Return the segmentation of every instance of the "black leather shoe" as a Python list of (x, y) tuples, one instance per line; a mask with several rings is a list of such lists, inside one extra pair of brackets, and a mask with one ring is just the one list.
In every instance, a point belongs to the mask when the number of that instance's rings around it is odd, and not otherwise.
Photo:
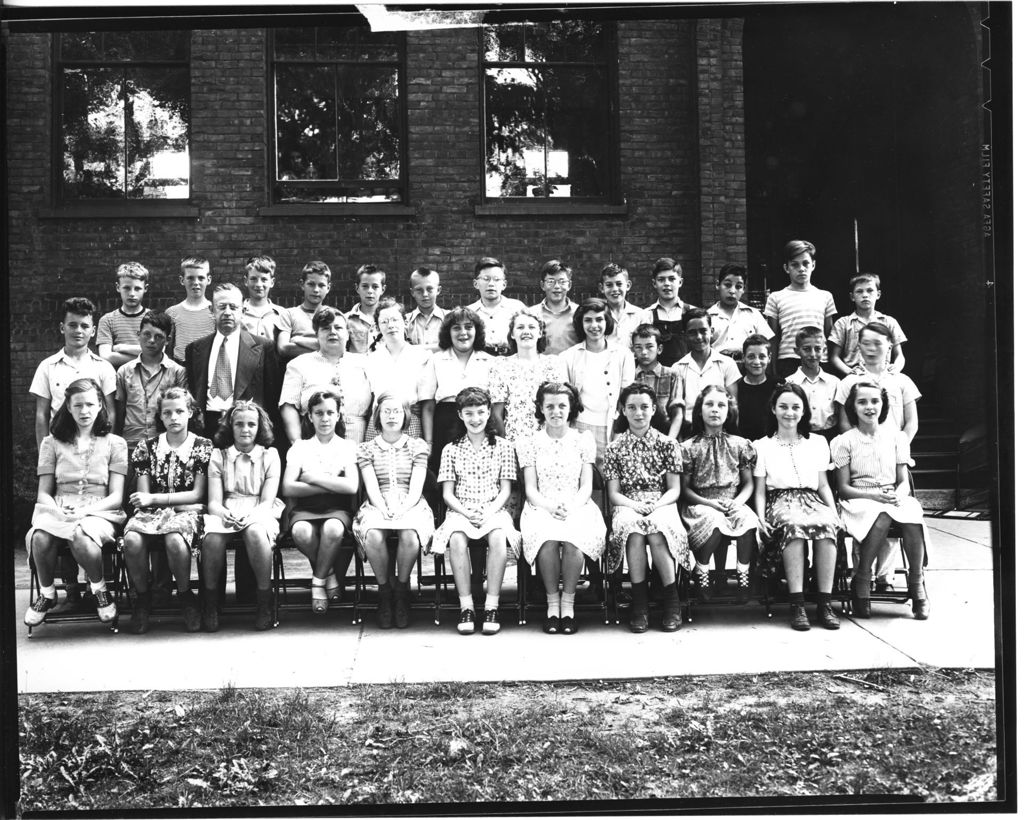
[(673, 606), (666, 605), (662, 620), (662, 630), (668, 632), (674, 632), (679, 630), (682, 626), (681, 613), (681, 607), (678, 603)]
[(629, 624), (631, 632), (639, 634), (647, 631), (649, 626), (648, 615), (647, 611), (634, 611), (631, 615)]
[(791, 627), (797, 631), (808, 631), (810, 628), (810, 623), (803, 605), (791, 604), (790, 608), (791, 616)]
[(920, 598), (916, 598), (912, 600), (912, 607), (913, 615), (916, 620), (927, 620), (930, 615), (930, 602), (927, 596)]
[(562, 634), (569, 635), (577, 634), (578, 628), (575, 617), (566, 616), (560, 619), (560, 630)]
[(861, 598), (854, 595), (851, 599), (852, 611), (853, 616), (857, 618), (868, 619), (872, 617), (870, 598)]
[(819, 624), (828, 630), (838, 630), (841, 626), (838, 618), (835, 614), (830, 604), (818, 606), (817, 617)]
[(557, 634), (560, 630), (560, 619), (556, 616), (548, 616), (545, 620), (543, 626), (543, 631), (547, 634)]

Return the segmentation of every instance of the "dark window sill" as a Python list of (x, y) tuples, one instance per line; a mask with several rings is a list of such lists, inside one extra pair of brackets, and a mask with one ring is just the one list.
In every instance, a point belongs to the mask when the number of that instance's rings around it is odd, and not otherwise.
[(43, 219), (106, 219), (185, 218), (198, 219), (201, 211), (197, 206), (184, 202), (175, 202), (140, 200), (111, 202), (103, 201), (69, 204), (56, 207), (40, 209), (38, 216)]
[(310, 204), (286, 204), (265, 206), (258, 209), (258, 214), (262, 217), (270, 216), (301, 217), (390, 217), (408, 218), (416, 215), (416, 208), (409, 206), (393, 204), (360, 203), (346, 204)]
[(551, 203), (542, 203), (510, 201), (506, 202), (491, 202), (475, 206), (475, 215), (479, 217), (532, 217), (539, 216), (562, 217), (594, 216), (607, 217), (619, 217), (628, 215), (628, 207), (625, 203), (616, 205), (593, 203), (573, 203), (569, 202)]

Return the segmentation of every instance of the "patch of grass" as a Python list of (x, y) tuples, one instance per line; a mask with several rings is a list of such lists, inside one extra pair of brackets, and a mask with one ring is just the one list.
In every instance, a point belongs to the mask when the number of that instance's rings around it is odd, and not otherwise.
[(226, 688), (217, 692), (65, 696), (64, 700), (27, 696), (21, 699), (22, 810), (36, 810), (265, 805), (341, 805), (440, 802), (588, 800), (598, 799), (887, 794), (936, 801), (995, 799), (994, 684), (992, 674), (932, 672), (857, 673), (854, 683), (824, 674), (729, 676), (614, 683), (472, 685), (456, 684), (368, 686), (345, 690), (270, 691)]

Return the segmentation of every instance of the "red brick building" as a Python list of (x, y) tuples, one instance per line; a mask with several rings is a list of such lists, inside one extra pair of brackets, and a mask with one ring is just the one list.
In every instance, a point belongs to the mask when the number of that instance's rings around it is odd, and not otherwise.
[[(271, 254), (279, 263), (274, 299), (287, 306), (298, 302), (297, 274), (309, 259), (325, 259), (336, 275), (329, 303), (352, 305), (354, 269), (370, 261), (389, 270), (389, 291), (405, 297), (409, 270), (426, 264), (441, 272), (444, 306), (473, 299), (472, 261), (484, 253), (502, 258), (509, 268), (509, 295), (539, 301), (536, 269), (555, 255), (576, 269), (573, 298), (595, 292), (600, 267), (616, 260), (634, 273), (634, 302), (651, 302), (647, 275), (654, 258), (672, 255), (683, 264), (687, 302), (712, 302), (716, 270), (727, 260), (747, 263), (755, 289), (783, 287), (781, 245), (793, 236), (810, 239), (820, 247), (816, 284), (831, 289), (841, 312), (849, 309), (846, 282), (855, 265), (852, 219), (860, 225), (859, 265), (883, 275), (883, 309), (899, 317), (911, 338), (908, 370), (932, 399), (959, 402), (951, 411), (964, 424), (984, 406), (985, 282), (983, 203), (983, 5), (911, 4), (904, 6), (765, 8), (713, 17), (671, 16), (654, 9), (622, 20), (600, 15), (570, 46), (530, 33), (491, 38), (481, 27), (407, 31), (389, 38), (387, 49), (363, 52), (329, 30), (359, 22), (358, 15), (319, 16), (316, 36), (242, 17), (233, 28), (175, 19), (134, 51), (120, 41), (11, 24), (4, 37), (7, 63), (8, 241), (12, 370), (10, 384), (16, 438), (31, 436), (33, 405), (26, 391), (37, 362), (60, 347), (58, 305), (69, 295), (89, 295), (103, 313), (117, 307), (113, 270), (121, 261), (140, 259), (154, 275), (147, 304), (160, 309), (181, 300), (177, 262), (188, 253), (210, 258), (214, 280), (241, 278), (243, 260), (257, 251)], [(141, 86), (136, 69), (152, 84), (176, 77), (177, 153), (188, 157), (184, 180), (123, 180), (94, 196), (88, 162), (72, 154), (73, 128), (98, 128), (93, 110), (75, 113), (73, 83), (118, 75), (125, 101)], [(343, 86), (357, 64), (393, 78), (394, 96), (377, 100), (391, 145), (357, 157), (376, 183), (345, 185), (341, 154), (330, 169), (298, 133), (317, 131), (305, 120), (289, 132), (281, 98), (303, 94), (303, 76), (334, 83), (338, 111), (348, 105)], [(522, 123), (494, 113), (512, 92), (530, 97)], [(497, 143), (517, 128), (532, 135), (533, 159)], [(946, 348), (953, 315), (971, 327), (967, 345)], [(315, 166), (308, 185), (286, 177), (287, 157)], [(121, 135), (127, 168), (141, 129), (136, 122)], [(366, 109), (344, 121), (367, 140)], [(486, 21), (517, 30), (512, 11)], [(185, 30), (182, 51), (170, 46), (174, 26)], [(494, 168), (512, 155), (512, 170)]]

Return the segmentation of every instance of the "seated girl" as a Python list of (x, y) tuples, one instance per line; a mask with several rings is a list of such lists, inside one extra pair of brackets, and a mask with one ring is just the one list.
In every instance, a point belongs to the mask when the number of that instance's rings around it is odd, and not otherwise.
[(886, 390), (873, 381), (864, 380), (852, 385), (845, 407), (846, 417), (855, 421), (856, 426), (834, 439), (831, 445), (832, 457), (837, 470), (837, 484), (843, 527), (861, 544), (853, 581), (852, 607), (855, 617), (871, 618), (870, 592), (871, 568), (880, 548), (885, 544), (891, 523), (898, 522), (901, 526), (908, 563), (908, 582), (914, 617), (921, 621), (929, 618), (930, 606), (924, 584), (924, 561), (926, 550), (927, 532), (920, 503), (911, 496), (908, 465), (911, 461), (909, 438), (901, 431), (885, 423), (889, 410), (889, 397)]
[(487, 544), (486, 571), (486, 593), (482, 631), (487, 635), (499, 632), (498, 602), (506, 564), (517, 559), (522, 540), (506, 507), (516, 475), (515, 451), (506, 440), (495, 435), (490, 423), (490, 400), (486, 391), (478, 387), (466, 387), (456, 395), (460, 433), (442, 451), (438, 478), (448, 510), (444, 521), (434, 534), (432, 550), (436, 555), (449, 551), (461, 613), (457, 629), (462, 635), (475, 632), (475, 616), (471, 585), (470, 540), (486, 539)]
[(24, 622), (31, 627), (40, 625), (56, 604), (56, 587), (54, 582), (59, 546), (66, 542), (74, 559), (85, 571), (96, 600), (97, 614), (101, 622), (110, 623), (117, 618), (117, 609), (104, 581), (102, 547), (113, 542), (125, 520), (122, 508), (124, 483), (127, 467), (127, 445), (122, 437), (111, 434), (111, 427), (100, 386), (92, 379), (77, 379), (67, 386), (63, 403), (51, 421), (50, 432), (41, 442), (37, 470), (39, 485), (31, 526), (25, 538), (29, 559), (36, 567), (41, 593), (26, 612)]
[(312, 571), (312, 612), (320, 614), (327, 612), (329, 599), (337, 597), (340, 587), (333, 568), (346, 530), (351, 526), (350, 499), (359, 490), (359, 475), (356, 465), (356, 445), (344, 437), (344, 423), (341, 418), (342, 401), (336, 393), (329, 391), (315, 391), (308, 399), (307, 420), (312, 424), (313, 436), (295, 442), (288, 451), (282, 482), (282, 494), (292, 501), (288, 519), (288, 527), (295, 545), (308, 558)]
[[(371, 427), (381, 432), (371, 441), (363, 444), (357, 450), (357, 461), (364, 484), (367, 499), (360, 508), (353, 525), (353, 532), (360, 549), (370, 562), (379, 590), (377, 616), (379, 628), (405, 628), (409, 626), (410, 575), (420, 549), (428, 546), (434, 531), (433, 514), (422, 493), (427, 470), (428, 448), (424, 440), (407, 434), (413, 416), (410, 405), (396, 394), (386, 392), (378, 397)], [(389, 532), (396, 532), (398, 541), (396, 558), (392, 561), (385, 538)]]
[(202, 627), (212, 633), (219, 629), (219, 585), (227, 546), (235, 536), (240, 535), (256, 580), (256, 630), (262, 631), (273, 627), (271, 578), (273, 545), (278, 535), (284, 503), (277, 497), (281, 479), (281, 458), (273, 443), (273, 427), (267, 412), (258, 403), (239, 399), (222, 418), (214, 439), (216, 447), (210, 459), (207, 513), (204, 518), (204, 536), (201, 549), (203, 586)]
[(613, 507), (608, 566), (614, 572), (621, 564), (625, 551), (632, 591), (631, 631), (641, 633), (648, 629), (648, 592), (647, 583), (648, 551), (663, 585), (664, 605), (662, 628), (666, 631), (677, 631), (681, 626), (681, 608), (676, 585), (676, 562), (689, 562), (688, 541), (676, 505), (679, 497), (682, 463), (678, 443), (651, 427), (656, 408), (656, 394), (650, 386), (637, 383), (623, 388), (618, 399), (618, 409), (627, 418), (628, 430), (612, 441), (606, 452), (605, 473), (608, 498)]
[(201, 628), (199, 607), (190, 586), (191, 558), (198, 549), (197, 536), (205, 498), (207, 474), (212, 448), (210, 440), (189, 431), (189, 421), (198, 414), (198, 405), (186, 388), (174, 386), (163, 390), (157, 402), (157, 428), (164, 431), (157, 436), (140, 442), (132, 454), (132, 465), (137, 476), (137, 490), (128, 498), (135, 511), (125, 528), (124, 545), (125, 562), (137, 595), (129, 630), (137, 635), (148, 632), (152, 603), (149, 581), (149, 549), (154, 539), (163, 544), (176, 586), (186, 631), (195, 632)]
[(737, 603), (747, 603), (750, 593), (750, 564), (756, 545), (757, 517), (747, 503), (753, 489), (752, 470), (756, 457), (753, 446), (747, 439), (725, 432), (727, 428), (735, 428), (737, 413), (736, 400), (722, 385), (705, 386), (697, 396), (692, 415), (692, 437), (682, 443), (682, 519), (687, 528), (691, 549), (696, 555), (695, 577), (699, 599), (706, 602), (711, 598), (710, 559), (725, 538), (735, 538), (737, 558)]
[[(572, 427), (581, 407), (576, 389), (565, 383), (546, 382), (537, 389), (535, 400), (535, 416), (544, 428), (522, 438), (516, 445), (520, 465), (523, 470), (526, 501), (521, 518), (524, 554), (528, 562), (537, 564), (545, 589), (548, 608), (543, 630), (549, 634), (575, 634), (577, 630), (574, 608), (576, 591), (585, 556), (597, 561), (604, 552), (607, 531), (600, 510), (591, 498), (596, 445), (589, 431), (580, 432)], [(559, 579), (563, 585), (559, 596)]]
[(833, 498), (826, 475), (830, 462), (828, 445), (822, 436), (810, 433), (810, 405), (800, 385), (785, 383), (775, 388), (769, 402), (769, 435), (754, 442), (757, 458), (754, 468), (755, 509), (766, 533), (774, 536), (765, 549), (764, 560), (775, 565), (782, 559), (790, 603), (792, 628), (798, 631), (810, 630), (810, 623), (805, 610), (804, 589), (804, 571), (809, 545), (813, 544), (813, 566), (817, 583), (817, 618), (824, 628), (834, 630), (841, 626), (831, 607), (831, 597), (836, 561), (836, 534), (839, 522)]

